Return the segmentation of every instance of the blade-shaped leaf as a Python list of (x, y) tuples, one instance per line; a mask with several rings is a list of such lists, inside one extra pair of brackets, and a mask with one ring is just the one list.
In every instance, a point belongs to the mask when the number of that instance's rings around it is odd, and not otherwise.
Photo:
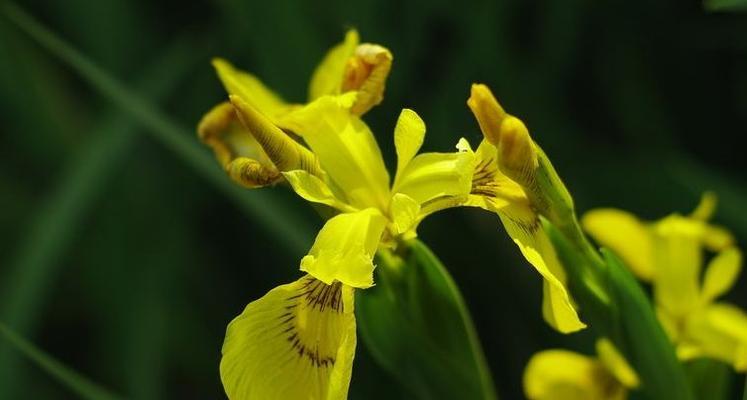
[(358, 291), (356, 306), (357, 317), (363, 339), (378, 363), (401, 381), (403, 385), (419, 398), (496, 399), (492, 379), (468, 310), (456, 285), (444, 267), (423, 242), (413, 241), (407, 247), (402, 258), (386, 253), (380, 253), (377, 262), (376, 286), (370, 289)]
[(4, 324), (0, 323), (0, 337), (4, 338), (6, 343), (12, 346), (71, 391), (77, 394), (81, 399), (94, 400), (119, 400), (120, 398), (94, 383), (85, 377), (61, 363), (38, 348), (11, 330)]
[(690, 382), (695, 392), (697, 400), (728, 400), (731, 396), (731, 392), (734, 375), (732, 371), (731, 366), (720, 361), (706, 358), (700, 358), (685, 363), (686, 371)]
[(11, 2), (2, 2), (0, 8), (7, 18), (51, 53), (67, 64), (99, 92), (144, 126), (153, 137), (179, 156), (199, 174), (230, 198), (244, 211), (271, 233), (282, 239), (278, 242), (295, 252), (308, 247), (313, 230), (299, 217), (292, 210), (280, 209), (280, 203), (273, 201), (271, 193), (254, 191), (250, 194), (230, 181), (220, 169), (217, 163), (207, 150), (198, 145), (195, 135), (158, 111), (150, 102), (135, 93), (95, 64), (67, 43), (56, 36), (19, 7)]

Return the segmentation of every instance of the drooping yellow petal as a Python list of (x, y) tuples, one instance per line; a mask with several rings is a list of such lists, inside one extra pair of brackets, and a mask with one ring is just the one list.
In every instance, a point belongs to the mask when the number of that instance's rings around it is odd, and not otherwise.
[(307, 201), (325, 204), (344, 212), (349, 212), (356, 210), (345, 204), (337, 198), (327, 184), (319, 178), (303, 170), (292, 170), (294, 171), (283, 172), (283, 175), (296, 193)]
[(389, 176), (376, 140), (367, 125), (359, 118), (349, 113), (340, 103), (339, 98), (325, 96), (316, 100), (302, 109), (294, 112), (289, 116), (286, 122), (292, 127), (294, 132), (299, 133), (317, 156), (322, 167), (329, 176), (346, 195), (348, 203), (358, 208), (375, 207), (384, 210), (388, 205), (389, 197)]
[(626, 396), (626, 390), (600, 363), (589, 357), (574, 352), (562, 350), (547, 350), (535, 354), (530, 360), (524, 372), (523, 384), (526, 397), (531, 400), (623, 400)]
[(308, 255), (301, 260), (301, 270), (328, 284), (338, 281), (350, 286), (358, 288), (366, 288), (373, 285), (373, 259), (387, 222), (386, 218), (376, 209), (368, 208), (357, 212), (340, 214), (327, 221), (319, 233)]
[(689, 314), (699, 305), (700, 297), (700, 276), (702, 260), (702, 248), (701, 243), (702, 223), (676, 215), (672, 215), (660, 221), (655, 224), (654, 261), (656, 268), (654, 280), (654, 292), (656, 303), (670, 314), (676, 318), (684, 318)]
[(347, 396), (356, 344), (356, 330), (353, 289), (340, 283), (327, 285), (309, 276), (305, 276), (297, 281), (275, 288), (260, 299), (249, 304), (244, 311), (229, 324), (223, 346), (220, 373), (224, 388), (230, 400), (345, 400)]
[(543, 315), (546, 321), (554, 328), (563, 333), (570, 333), (587, 327), (579, 318), (565, 284), (566, 280), (564, 271), (560, 263), (549, 239), (541, 227), (538, 217), (531, 219), (518, 219), (518, 213), (513, 213), (508, 209), (499, 215), (507, 232), (517, 245), (526, 259), (540, 274), (544, 280)]
[(418, 222), (420, 210), (420, 205), (414, 199), (407, 195), (400, 193), (395, 193), (392, 198), (389, 209), (395, 236), (396, 235), (402, 235), (413, 230)]
[(646, 281), (652, 281), (655, 272), (652, 237), (649, 228), (635, 216), (625, 211), (605, 208), (592, 210), (583, 215), (581, 222), (584, 229), (601, 245), (614, 251), (639, 278)]
[(416, 155), (423, 143), (426, 130), (426, 127), (424, 122), (417, 113), (409, 109), (403, 109), (401, 112), (396, 124), (394, 134), (394, 140), (397, 157), (397, 169), (395, 177), (395, 187), (402, 173), (409, 163)]
[(736, 248), (731, 248), (721, 252), (711, 261), (706, 269), (701, 292), (701, 298), (704, 303), (710, 302), (728, 291), (735, 283), (741, 268), (741, 262), (742, 256), (740, 251)]
[(596, 342), (596, 347), (597, 355), (600, 361), (611, 374), (621, 383), (628, 388), (635, 388), (639, 386), (640, 382), (638, 376), (621, 353), (617, 350), (612, 342), (606, 338), (602, 338)]
[(223, 102), (214, 107), (203, 117), (198, 126), (198, 135), (202, 142), (210, 146), (219, 162), (228, 173), (231, 178), (245, 187), (254, 188), (272, 184), (282, 179), (280, 173), (256, 140), (238, 121), (235, 110), (229, 102)]
[(330, 49), (314, 72), (311, 79), (309, 89), (309, 102), (326, 95), (336, 95), (342, 93), (342, 84), (346, 67), (349, 59), (353, 56), (355, 50), (359, 43), (359, 36), (356, 30), (350, 29), (346, 34), (343, 42)]
[(742, 372), (747, 371), (747, 315), (740, 309), (732, 305), (724, 303), (718, 303), (709, 306), (690, 316), (686, 329), (686, 337), (682, 344), (699, 348), (702, 355), (718, 359), (731, 364), (738, 371)]
[(266, 87), (258, 78), (253, 75), (235, 68), (234, 66), (224, 59), (216, 58), (213, 61), (213, 65), (220, 79), (229, 95), (237, 95), (250, 104), (261, 113), (265, 115), (273, 121), (293, 109), (295, 107), (287, 103), (279, 96)]

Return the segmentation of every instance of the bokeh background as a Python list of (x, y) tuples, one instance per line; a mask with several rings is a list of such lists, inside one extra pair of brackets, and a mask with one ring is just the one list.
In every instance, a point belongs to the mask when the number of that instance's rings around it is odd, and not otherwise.
[[(621, 207), (653, 220), (673, 211), (690, 212), (704, 190), (714, 190), (721, 198), (716, 220), (732, 229), (741, 244), (747, 242), (744, 139), (747, 123), (747, 14), (707, 12), (699, 1), (595, 1), (583, 0), (456, 2), (434, 0), (406, 2), (390, 0), (302, 2), (224, 0), (206, 1), (85, 0), (22, 2), (24, 9), (183, 129), (178, 132), (196, 143), (194, 128), (204, 111), (226, 97), (208, 62), (219, 55), (256, 74), (288, 100), (304, 101), (309, 75), (328, 47), (340, 41), (346, 28), (357, 27), (364, 40), (388, 45), (396, 57), (383, 104), (365, 116), (393, 167), (392, 130), (401, 107), (414, 108), (428, 124), (425, 150), (451, 150), (461, 135), (477, 144), (480, 133), (465, 104), (471, 82), (486, 82), (510, 112), (521, 117), (552, 160), (574, 196), (579, 212), (600, 206)], [(282, 188), (246, 193), (255, 208), (238, 205), (150, 131), (0, 15), (0, 320), (67, 364), (114, 391), (135, 399), (223, 399), (217, 368), (225, 326), (249, 302), (275, 286), (298, 278), (297, 265), (322, 222), (307, 204)], [(477, 210), (455, 209), (428, 218), (419, 232), (453, 274), (471, 309), (500, 395), (507, 399), (522, 398), (521, 377), (526, 361), (537, 350), (560, 346), (589, 351), (592, 343), (585, 334), (562, 337), (543, 324), (540, 313), (541, 279), (518, 254), (495, 217)], [(70, 392), (0, 341), (0, 398), (70, 399)], [(359, 342), (350, 398), (409, 398), (406, 392), (373, 361)], [(747, 281), (743, 276), (727, 300), (747, 308)], [(290, 233), (272, 226), (275, 219), (293, 221)]]

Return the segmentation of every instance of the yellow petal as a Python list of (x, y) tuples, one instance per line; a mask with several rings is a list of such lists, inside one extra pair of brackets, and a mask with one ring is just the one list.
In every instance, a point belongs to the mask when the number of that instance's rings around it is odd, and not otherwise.
[(220, 164), (228, 173), (231, 178), (245, 187), (254, 188), (272, 184), (282, 179), (280, 173), (256, 140), (238, 121), (235, 110), (229, 102), (223, 102), (214, 107), (203, 117), (198, 126), (198, 135), (203, 143), (211, 147)]
[(313, 153), (290, 137), (263, 114), (244, 99), (237, 95), (230, 95), (229, 97), (236, 111), (238, 118), (245, 129), (252, 134), (275, 166), (281, 171), (287, 171), (299, 169), (305, 170), (317, 176), (323, 175), (318, 162)]
[(702, 260), (701, 232), (703, 223), (676, 215), (672, 215), (656, 223), (654, 227), (655, 232), (654, 251), (654, 262), (656, 266), (656, 274), (654, 278), (654, 292), (656, 303), (675, 318), (684, 318), (696, 308), (700, 301), (700, 276)]
[(414, 230), (418, 220), (420, 209), (420, 205), (411, 197), (401, 193), (396, 193), (392, 198), (390, 205), (390, 213), (395, 235), (401, 235), (412, 230)]
[(640, 382), (636, 373), (628, 363), (622, 354), (618, 351), (610, 340), (606, 338), (602, 338), (596, 342), (596, 349), (599, 360), (614, 377), (621, 383), (628, 388), (635, 388), (639, 386)]
[(395, 181), (395, 187), (403, 171), (419, 150), (423, 143), (426, 130), (425, 123), (414, 110), (403, 109), (400, 114), (394, 132), (394, 139), (395, 147), (398, 159), (397, 162), (397, 169)]
[(707, 221), (712, 217), (715, 212), (716, 207), (717, 203), (717, 199), (716, 195), (712, 192), (705, 192), (702, 196), (700, 202), (694, 211), (690, 215), (691, 218), (696, 219), (703, 221)]
[(523, 186), (528, 186), (533, 179), (534, 172), (539, 165), (535, 146), (524, 123), (517, 118), (506, 113), (497, 101), (488, 87), (482, 84), (472, 84), (471, 95), (467, 103), (474, 115), (486, 139), (498, 149), (498, 164), (502, 172)]
[(356, 344), (356, 325), (353, 310), (353, 289), (339, 283), (327, 285), (311, 277), (307, 276), (292, 283), (277, 287), (260, 299), (249, 304), (244, 311), (229, 324), (223, 346), (220, 373), (225, 390), (230, 400), (267, 400), (271, 399), (296, 400), (345, 400), (347, 396)]
[(651, 234), (647, 226), (632, 214), (621, 210), (613, 209), (595, 209), (584, 214), (581, 220), (583, 228), (601, 245), (614, 251), (639, 278), (646, 281), (653, 279), (654, 272), (652, 241)]
[(317, 67), (312, 76), (309, 89), (309, 102), (325, 95), (336, 95), (342, 93), (342, 84), (348, 60), (354, 54), (355, 50), (359, 43), (359, 36), (356, 30), (350, 29), (346, 34), (343, 42), (330, 49), (321, 62)]
[(307, 201), (324, 204), (336, 208), (341, 211), (345, 212), (356, 211), (349, 206), (345, 204), (337, 198), (327, 184), (317, 177), (303, 170), (292, 170), (294, 171), (283, 172), (283, 175), (296, 193)]
[(295, 131), (300, 134), (318, 158), (323, 169), (347, 197), (348, 203), (358, 208), (375, 207), (383, 210), (388, 206), (389, 196), (389, 176), (376, 140), (367, 125), (359, 118), (350, 114), (335, 97), (325, 96), (316, 100), (302, 109), (292, 113), (286, 121)]
[(719, 253), (709, 264), (705, 272), (701, 296), (704, 302), (709, 302), (728, 291), (735, 283), (741, 268), (741, 252), (736, 248), (730, 248)]
[(237, 95), (239, 96), (273, 121), (293, 109), (293, 106), (288, 104), (277, 95), (269, 89), (255, 76), (243, 71), (237, 69), (227, 61), (216, 57), (213, 61), (213, 65), (220, 79), (229, 95)]
[(613, 399), (620, 400), (624, 399), (626, 394), (625, 388), (597, 361), (589, 357), (569, 351), (561, 350), (547, 350), (535, 354), (530, 360), (525, 370), (523, 380), (525, 396), (531, 400), (609, 400)]
[(736, 370), (743, 372), (747, 370), (747, 315), (740, 309), (732, 305), (724, 303), (718, 303), (708, 306), (703, 310), (691, 315), (686, 328), (686, 338), (689, 345), (699, 347), (703, 355), (721, 360), (733, 365)]
[(587, 327), (579, 318), (565, 284), (565, 273), (546, 234), (541, 228), (539, 220), (535, 215), (533, 220), (516, 218), (518, 214), (504, 213), (499, 214), (507, 232), (517, 245), (526, 259), (540, 274), (544, 279), (543, 315), (546, 321), (554, 328), (563, 333), (570, 333)]
[(361, 115), (382, 101), (387, 78), (391, 68), (393, 57), (390, 51), (382, 46), (374, 44), (365, 43), (357, 46), (352, 57), (348, 59), (342, 84), (342, 92), (352, 91), (356, 92), (356, 99), (350, 110), (353, 114)]
[(463, 200), (470, 194), (472, 171), (472, 154), (456, 152), (454, 153), (425, 153), (417, 155), (402, 172), (397, 183), (392, 191), (405, 194), (413, 198), (421, 205), (427, 205), (435, 200), (447, 197), (455, 197)]
[(369, 208), (357, 212), (340, 214), (327, 221), (319, 233), (308, 255), (301, 260), (301, 270), (328, 284), (338, 281), (350, 286), (361, 288), (366, 288), (373, 285), (373, 257), (376, 251), (387, 221), (377, 209)]
[[(529, 211), (529, 201), (523, 188), (499, 171), (497, 149), (484, 138), (474, 153), (473, 172), (470, 195), (464, 206), (470, 206), (479, 207), (492, 212), (497, 212), (509, 206), (517, 207), (521, 206)], [(472, 153), (468, 143), (463, 139), (458, 143), (458, 148), (467, 153)]]

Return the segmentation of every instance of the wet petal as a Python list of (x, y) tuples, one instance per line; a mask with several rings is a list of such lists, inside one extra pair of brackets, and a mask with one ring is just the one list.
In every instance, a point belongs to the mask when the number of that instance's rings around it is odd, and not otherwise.
[(356, 343), (356, 325), (353, 310), (353, 289), (339, 283), (327, 285), (311, 277), (307, 276), (292, 283), (277, 287), (260, 299), (249, 304), (244, 311), (229, 324), (223, 346), (220, 367), (221, 381), (230, 400), (256, 400), (277, 399), (300, 400), (314, 399), (327, 400), (346, 400), (351, 375)]
[(647, 281), (652, 281), (654, 275), (653, 240), (648, 227), (633, 214), (617, 209), (606, 208), (592, 210), (583, 215), (581, 222), (583, 227), (600, 245), (608, 248), (615, 252), (640, 279)]
[(317, 237), (308, 255), (301, 260), (301, 270), (328, 284), (339, 281), (347, 285), (359, 288), (366, 288), (373, 285), (373, 259), (383, 232), (387, 222), (383, 215), (376, 209), (370, 208), (356, 212), (340, 214), (327, 221)]

